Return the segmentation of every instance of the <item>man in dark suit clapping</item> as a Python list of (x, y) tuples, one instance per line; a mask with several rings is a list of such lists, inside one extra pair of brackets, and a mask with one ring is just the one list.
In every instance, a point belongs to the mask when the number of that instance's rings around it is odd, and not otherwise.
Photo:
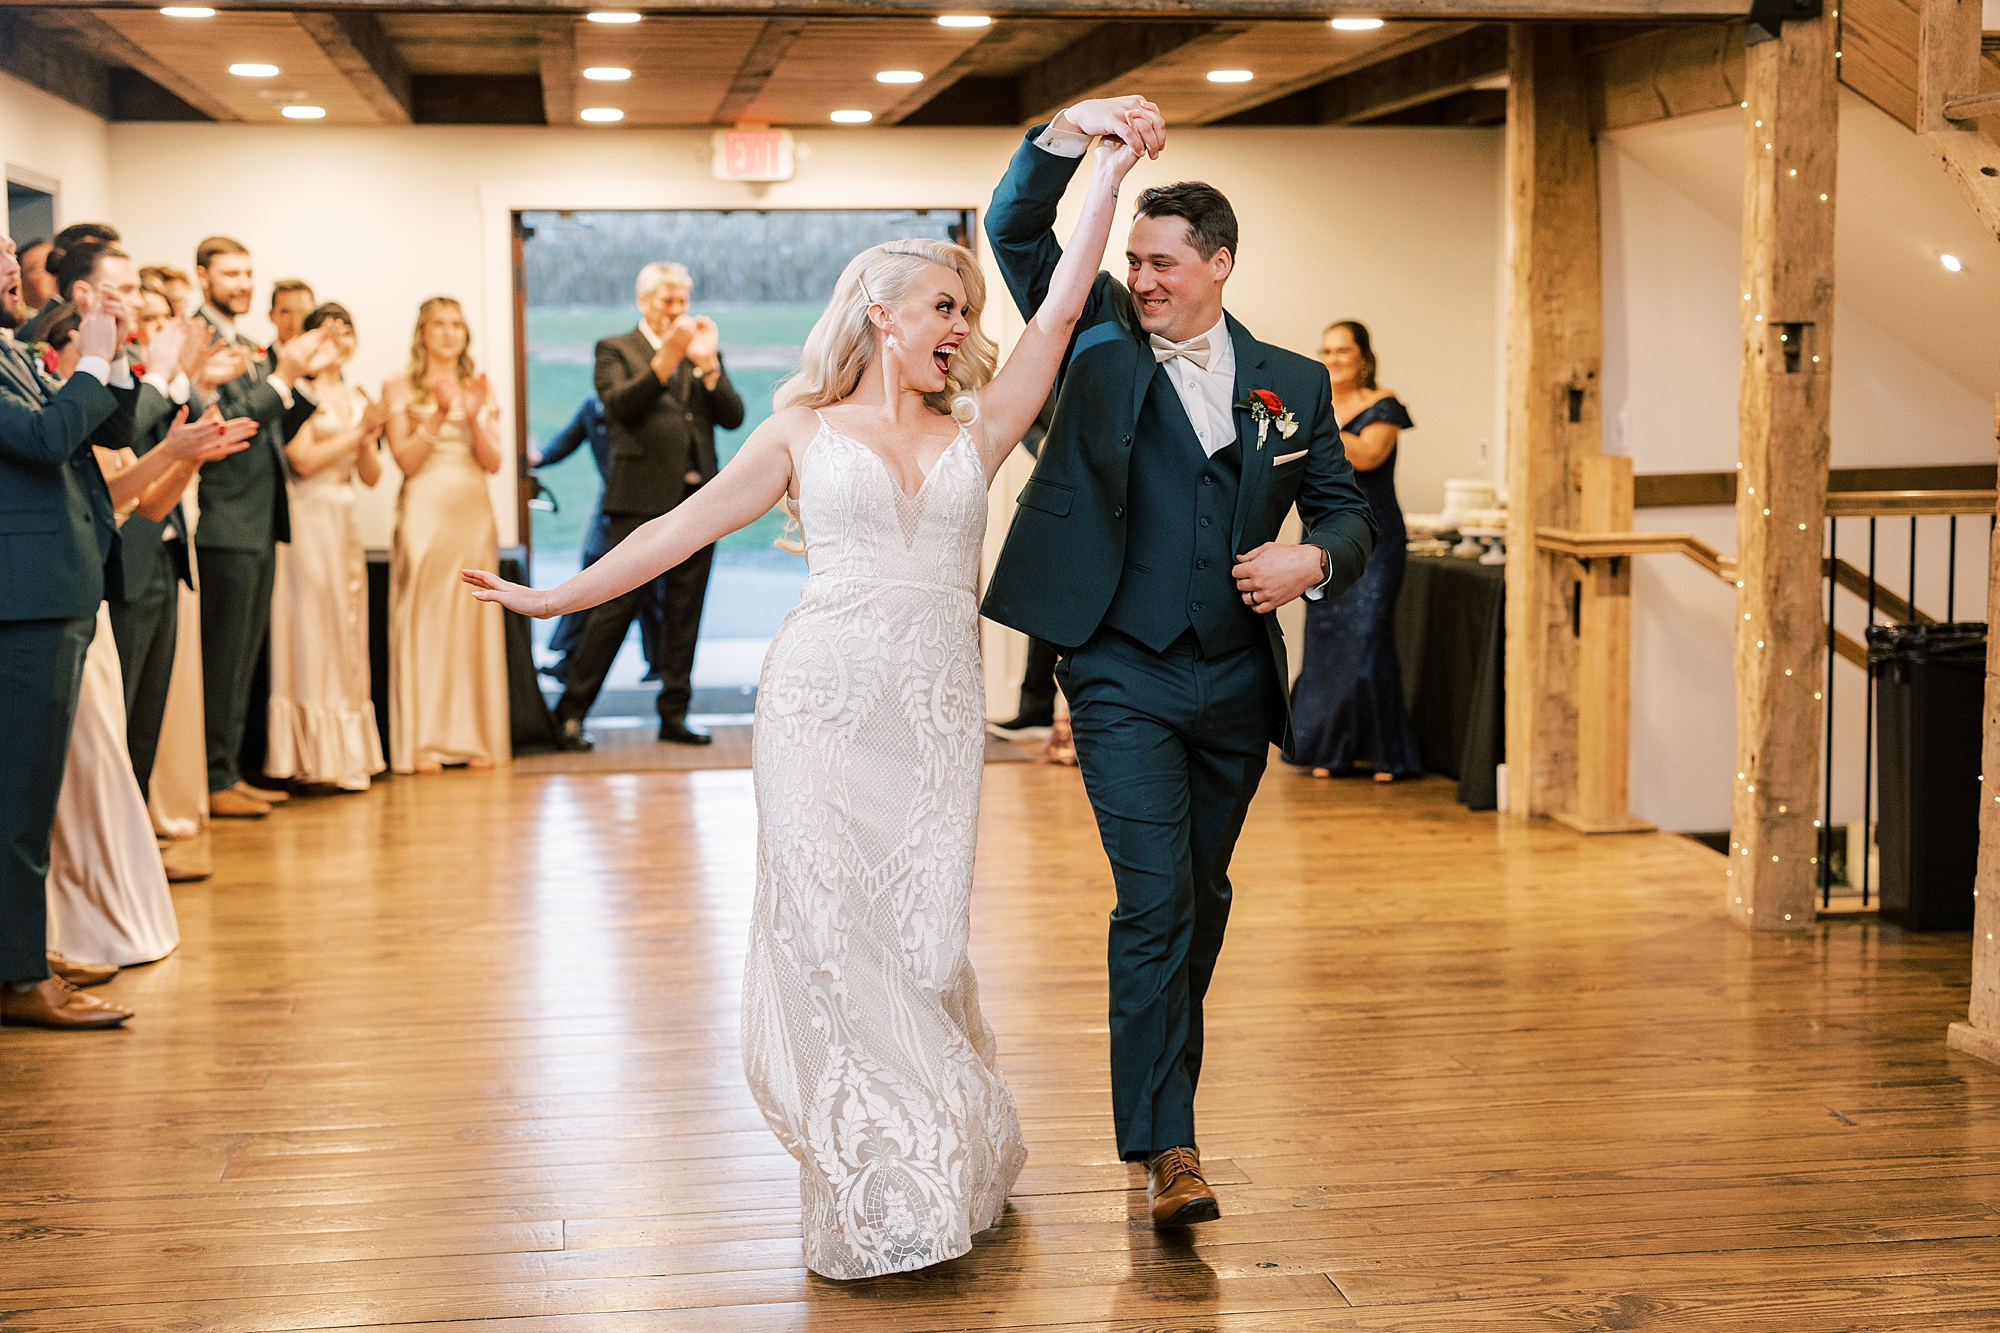
[(216, 389), (223, 415), (256, 419), (262, 429), (250, 448), (203, 471), (195, 540), (203, 589), (201, 621), (205, 718), (211, 815), (258, 819), (289, 794), (244, 782), (237, 768), (257, 662), (268, 634), (277, 543), (291, 540), (284, 449), (317, 408), (299, 384), (337, 359), (338, 351), (317, 329), (280, 347), (274, 363), (236, 328), (235, 320), (248, 312), (254, 283), (251, 255), (241, 243), (218, 235), (200, 243), (196, 277), (205, 298), (198, 315), (235, 348), (241, 371)]
[[(121, 312), (92, 300), (95, 288), (83, 283), (77, 342), (82, 357), (72, 378), (59, 388), (11, 335), (21, 318), (19, 268), (12, 241), (0, 237), (0, 554), (8, 576), (0, 582), (0, 696), (7, 700), (8, 724), (0, 729), (0, 1022), (69, 1029), (113, 1027), (130, 1017), (130, 1011), (94, 999), (51, 973), (47, 951), (46, 889), (51, 833), (96, 610), (106, 591), (107, 560), (115, 564), (118, 537), (110, 496), (89, 443), (108, 426), (129, 433), (133, 388), (129, 367), (119, 357), (125, 331)], [(114, 448), (124, 441), (113, 436), (101, 440)]]
[[(744, 405), (723, 371), (715, 322), (687, 314), (692, 280), (681, 264), (654, 263), (641, 270), (636, 287), (642, 320), (634, 331), (596, 344), (595, 386), (609, 424), (611, 466), (601, 505), (612, 546), (649, 520), (669, 511), (717, 473), (714, 428), (733, 429), (744, 422)], [(634, 618), (639, 615), (649, 587), (657, 587), (664, 603), (663, 627), (650, 656), (661, 677), (659, 740), (701, 746), (712, 738), (686, 725), (695, 644), (713, 556), (711, 545), (659, 578), (595, 608), (566, 664), (566, 691), (556, 709), (560, 743), (569, 750), (590, 748), (581, 728)]]

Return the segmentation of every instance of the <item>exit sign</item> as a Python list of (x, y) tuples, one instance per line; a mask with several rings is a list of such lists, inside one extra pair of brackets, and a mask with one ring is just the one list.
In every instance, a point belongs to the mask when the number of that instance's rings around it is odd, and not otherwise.
[(711, 170), (716, 179), (753, 182), (777, 182), (790, 180), (794, 174), (795, 144), (791, 132), (786, 130), (719, 130), (712, 137)]

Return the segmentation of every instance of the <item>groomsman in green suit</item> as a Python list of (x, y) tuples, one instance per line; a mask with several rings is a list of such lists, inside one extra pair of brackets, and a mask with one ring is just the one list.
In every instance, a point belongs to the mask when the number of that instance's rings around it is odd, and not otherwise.
[[(1108, 944), (1112, 1102), (1120, 1157), (1147, 1163), (1153, 1225), (1172, 1228), (1216, 1218), (1219, 1203), (1202, 1175), (1192, 1109), (1203, 1056), (1203, 1001), (1217, 963), (1231, 902), (1230, 857), (1273, 744), (1290, 728), (1285, 647), (1271, 611), (1299, 597), (1337, 596), (1363, 572), (1375, 527), (1339, 440), (1326, 370), (1313, 360), (1259, 341), (1222, 306), (1239, 241), (1231, 204), (1209, 184), (1187, 182), (1143, 191), (1128, 238), (1124, 284), (1100, 273), (1064, 361), (1053, 420), (988, 588), (983, 614), (1057, 647), (1078, 759), (1117, 886)], [(1164, 124), (1154, 104), (1132, 97), (1083, 102), (1029, 131), (993, 198), (986, 223), (997, 261), (1022, 314), (1033, 318), (1061, 254), (1052, 227), (1063, 195), (1093, 136), (1112, 135), (1155, 155), (1165, 143)], [(1278, 528), (1295, 502), (1306, 529), (1302, 544), (1277, 543)]]
[(0, 730), (0, 1023), (65, 1029), (116, 1027), (131, 1011), (91, 998), (51, 973), (47, 950), (46, 886), (51, 834), (81, 683), (84, 658), (94, 634), (97, 608), (117, 570), (118, 533), (109, 493), (91, 449), (93, 436), (110, 448), (123, 445), (135, 393), (128, 364), (118, 357), (124, 342), (123, 312), (97, 300), (89, 284), (80, 289), (77, 343), (82, 356), (71, 379), (59, 387), (11, 334), (21, 321), (19, 267), (12, 241), (0, 237), (0, 567), (0, 691), (9, 721)]
[(300, 383), (336, 360), (339, 352), (319, 331), (301, 335), (277, 350), (275, 360), (237, 330), (235, 321), (248, 312), (255, 282), (251, 255), (240, 242), (220, 235), (203, 240), (197, 251), (196, 277), (205, 298), (198, 315), (238, 351), (242, 373), (219, 386), (216, 399), (225, 418), (255, 418), (262, 428), (249, 449), (204, 468), (195, 541), (202, 588), (201, 613), (205, 719), (211, 815), (232, 818), (260, 818), (289, 796), (286, 792), (253, 786), (237, 771), (255, 670), (268, 636), (276, 544), (290, 541), (284, 448), (317, 408)]

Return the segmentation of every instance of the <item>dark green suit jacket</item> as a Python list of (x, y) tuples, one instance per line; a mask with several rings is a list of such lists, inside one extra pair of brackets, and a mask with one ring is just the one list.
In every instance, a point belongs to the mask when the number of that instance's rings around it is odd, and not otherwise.
[[(120, 532), (124, 578), (124, 600), (136, 600), (149, 596), (172, 595), (172, 586), (177, 580), (192, 589), (196, 586), (188, 548), (188, 527), (183, 506), (178, 502), (164, 520), (151, 520), (136, 512), (129, 514)], [(148, 382), (140, 386), (131, 446), (141, 457), (164, 439), (181, 407)], [(189, 420), (198, 417), (207, 406), (194, 396), (187, 405)]]
[[(986, 593), (982, 614), (1060, 647), (1080, 647), (1096, 632), (1117, 590), (1125, 564), (1127, 485), (1135, 454), (1143, 461), (1147, 442), (1134, 440), (1136, 424), (1157, 366), (1127, 290), (1107, 273), (1098, 274), (1058, 376), (1055, 412)], [(1241, 554), (1274, 539), (1295, 502), (1305, 525), (1305, 541), (1326, 550), (1331, 576), (1324, 595), (1337, 596), (1359, 577), (1374, 543), (1374, 524), (1340, 442), (1326, 369), (1311, 359), (1259, 342), (1232, 316), (1227, 322), (1237, 361), (1237, 401), (1256, 388), (1275, 392), (1300, 425), (1289, 441), (1272, 427), (1261, 444), (1250, 413), (1239, 409), (1236, 420), (1244, 470), (1232, 523), (1232, 550)], [(1052, 230), (1058, 204), (1081, 161), (1034, 147), (1039, 127), (1029, 132), (991, 202), (986, 225), (1000, 268), (1023, 316), (1033, 319), (1062, 252)], [(1287, 679), (1283, 640), (1274, 616), (1266, 616), (1266, 630), (1281, 682)]]
[[(260, 431), (248, 449), (205, 465), (201, 471), (198, 546), (207, 548), (269, 551), (275, 542), (289, 542), (290, 534), (285, 447), (317, 409), (304, 393), (294, 391), (290, 407), (268, 382), (272, 361), (252, 342), (238, 333), (234, 341), (254, 353), (249, 371), (217, 389), (217, 399), (224, 418), (250, 417), (260, 422)], [(204, 310), (202, 319), (213, 324)]]
[(87, 374), (76, 374), (59, 390), (11, 352), (0, 352), (0, 570), (0, 621), (67, 619), (94, 615), (110, 584), (118, 589), (118, 531), (106, 482), (90, 448), (93, 441), (110, 448), (123, 447), (131, 426), (130, 401)]

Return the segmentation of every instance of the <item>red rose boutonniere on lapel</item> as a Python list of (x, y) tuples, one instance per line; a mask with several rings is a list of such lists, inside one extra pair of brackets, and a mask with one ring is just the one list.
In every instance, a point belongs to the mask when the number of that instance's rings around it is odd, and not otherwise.
[(1234, 405), (1236, 409), (1249, 412), (1258, 427), (1257, 449), (1264, 446), (1270, 427), (1275, 424), (1282, 439), (1289, 440), (1299, 427), (1295, 415), (1286, 409), (1278, 395), (1266, 389), (1251, 389), (1244, 399)]
[(40, 345), (38, 355), (45, 371), (51, 378), (58, 374), (60, 359), (60, 354), (53, 346)]

